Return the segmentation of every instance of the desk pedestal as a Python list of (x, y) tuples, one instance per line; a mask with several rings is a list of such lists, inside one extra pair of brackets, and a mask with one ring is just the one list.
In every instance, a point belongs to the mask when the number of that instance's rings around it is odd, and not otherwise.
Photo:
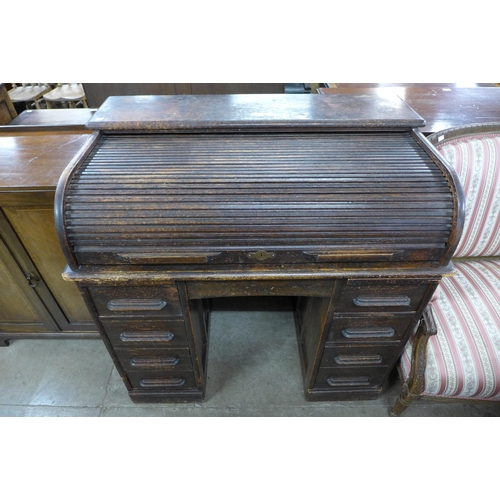
[(196, 279), (177, 279), (161, 273), (123, 273), (118, 277), (107, 270), (94, 269), (92, 273), (84, 275), (67, 270), (65, 277), (78, 283), (132, 400), (137, 401), (170, 402), (201, 401), (205, 394), (209, 347), (210, 297), (289, 296), (293, 302), (297, 337), (306, 399), (313, 401), (354, 400), (373, 399), (377, 397), (439, 281), (440, 274), (415, 276), (387, 275), (383, 277), (333, 276), (318, 279), (275, 273), (271, 276), (246, 273), (244, 278), (235, 274), (231, 280), (211, 280), (203, 273)]

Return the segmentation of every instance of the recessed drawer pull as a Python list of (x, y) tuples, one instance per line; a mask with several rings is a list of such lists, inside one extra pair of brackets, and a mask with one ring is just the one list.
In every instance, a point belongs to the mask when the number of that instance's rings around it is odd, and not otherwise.
[(361, 376), (363, 377), (343, 378), (334, 378), (332, 377), (327, 379), (328, 384), (333, 387), (346, 386), (350, 387), (357, 386), (365, 386), (370, 385), (370, 376)]
[(182, 378), (158, 379), (144, 379), (140, 380), (140, 385), (145, 388), (150, 388), (173, 387), (180, 387), (185, 384), (185, 379), (181, 377)]
[(390, 328), (369, 329), (371, 328), (347, 328), (342, 331), (342, 335), (347, 338), (388, 338), (393, 337), (395, 333), (395, 329), (388, 327)]
[(124, 342), (168, 342), (172, 341), (175, 337), (173, 333), (167, 331), (165, 332), (124, 332), (120, 334), (120, 339)]
[(305, 256), (313, 259), (319, 262), (353, 261), (366, 260), (364, 259), (373, 260), (378, 259), (387, 260), (403, 253), (403, 251), (387, 251), (365, 250), (354, 250), (348, 251), (335, 251), (319, 253), (307, 252), (303, 252)]
[(149, 358), (143, 357), (131, 358), (129, 361), (130, 365), (134, 367), (150, 368), (155, 367), (159, 367), (174, 366), (179, 363), (179, 358), (175, 356), (170, 357), (160, 358)]
[(362, 307), (378, 307), (409, 306), (411, 303), (411, 299), (407, 296), (404, 295), (400, 296), (377, 296), (361, 295), (353, 299), (353, 303), (357, 306)]
[(342, 365), (355, 365), (376, 364), (380, 364), (382, 361), (382, 356), (378, 355), (367, 355), (363, 356), (349, 355), (339, 355), (334, 358), (335, 363)]
[(174, 253), (166, 254), (131, 253), (118, 254), (119, 257), (132, 264), (136, 263), (159, 264), (184, 264), (207, 263), (209, 262), (210, 258), (220, 256), (221, 252), (212, 252), (210, 253), (192, 253), (178, 254)]
[(108, 302), (107, 306), (110, 311), (158, 311), (163, 309), (168, 303), (161, 299), (116, 299)]

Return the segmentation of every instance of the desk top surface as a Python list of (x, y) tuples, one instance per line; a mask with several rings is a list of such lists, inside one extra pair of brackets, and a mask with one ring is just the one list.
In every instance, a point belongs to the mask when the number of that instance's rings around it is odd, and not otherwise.
[(150, 131), (159, 130), (173, 131), (234, 129), (245, 130), (296, 129), (304, 126), (310, 129), (328, 129), (346, 127), (364, 128), (371, 127), (391, 127), (406, 128), (419, 127), (424, 124), (424, 120), (397, 96), (360, 96), (340, 95), (335, 100), (318, 94), (308, 94), (300, 95), (282, 94), (234, 95), (185, 95), (163, 96), (110, 96), (87, 124), (87, 128), (107, 131), (136, 130)]
[(413, 87), (409, 86), (391, 87), (360, 87), (321, 88), (317, 91), (322, 95), (334, 96), (354, 95), (375, 95), (383, 97), (396, 96), (400, 97), (426, 121), (426, 126), (419, 130), (425, 134), (429, 134), (450, 128), (475, 123), (500, 122), (500, 87), (474, 87), (468, 88), (446, 87)]

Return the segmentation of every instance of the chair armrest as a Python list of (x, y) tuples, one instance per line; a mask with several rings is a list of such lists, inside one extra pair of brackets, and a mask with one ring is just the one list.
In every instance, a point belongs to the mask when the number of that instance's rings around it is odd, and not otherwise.
[(390, 416), (399, 416), (409, 405), (412, 401), (419, 398), (424, 388), (424, 378), (426, 363), (426, 355), (427, 345), (429, 338), (437, 333), (437, 329), (432, 310), (432, 305), (430, 302), (423, 312), (422, 317), (417, 327), (417, 330), (413, 338), (413, 342), (411, 360), (411, 368), (407, 379), (402, 381), (402, 388), (401, 393), (396, 403), (390, 412)]
[(413, 341), (412, 355), (410, 372), (406, 384), (407, 384), (409, 393), (415, 397), (419, 395), (423, 390), (424, 382), (424, 377), (426, 362), (426, 354), (427, 344), (430, 336), (437, 334), (437, 329), (432, 310), (432, 304), (429, 302), (423, 313)]
[[(434, 317), (432, 308), (432, 304), (429, 304), (425, 309), (422, 316), (421, 322), (421, 326), (423, 331), (420, 335), (425, 335), (429, 336), (437, 334), (437, 329)], [(418, 334), (420, 332), (417, 332), (417, 336)]]

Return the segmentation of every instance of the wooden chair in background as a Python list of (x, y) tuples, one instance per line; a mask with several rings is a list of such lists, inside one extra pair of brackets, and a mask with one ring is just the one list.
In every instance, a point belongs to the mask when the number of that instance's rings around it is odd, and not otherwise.
[(43, 96), (51, 90), (50, 84), (44, 83), (22, 83), (20, 86), (16, 83), (12, 83), (12, 89), (8, 91), (10, 99), (14, 104), (17, 103), (24, 102), (26, 106), (26, 109), (30, 109), (33, 103), (37, 109), (41, 109), (40, 105), (40, 101)]
[(4, 125), (10, 123), (13, 119), (17, 117), (17, 113), (14, 106), (11, 101), (8, 91), (4, 83), (0, 83), (0, 125)]
[(54, 89), (44, 95), (43, 97), (48, 109), (57, 104), (67, 107), (74, 108), (81, 104), (84, 108), (88, 108), (85, 93), (82, 84), (78, 83), (58, 83)]

